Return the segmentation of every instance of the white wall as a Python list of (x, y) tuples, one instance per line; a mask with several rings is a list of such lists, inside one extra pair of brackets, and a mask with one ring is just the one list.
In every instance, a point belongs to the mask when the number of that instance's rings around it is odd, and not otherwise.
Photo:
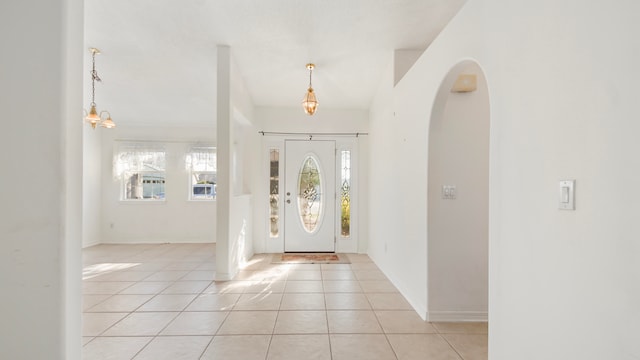
[[(0, 145), (3, 154), (0, 158), (2, 173), (0, 191), (2, 215), (0, 219), (0, 286), (2, 292), (0, 299), (0, 359), (80, 359), (80, 264), (82, 204), (81, 193), (82, 153), (81, 130), (82, 2), (70, 1), (0, 2), (0, 106), (7, 121), (3, 122), (3, 140)], [(46, 116), (33, 116), (33, 105), (46, 112)]]
[(228, 280), (233, 278), (244, 261), (253, 256), (253, 223), (252, 192), (256, 180), (251, 177), (250, 169), (257, 163), (257, 138), (253, 115), (253, 103), (233, 59), (231, 49), (223, 45), (217, 47), (217, 129), (219, 148), (218, 154), (219, 186), (219, 204), (217, 220), (216, 276), (216, 280)]
[[(443, 86), (440, 91), (444, 93), (444, 108), (440, 116), (432, 118), (429, 131), (428, 194), (428, 244), (427, 248), (428, 266), (428, 317), (430, 321), (487, 321), (488, 289), (489, 158), (489, 103), (488, 92), (482, 71), (477, 65), (473, 64), (461, 70), (465, 74), (477, 75), (478, 87), (476, 91), (465, 93), (453, 93), (448, 86)], [(442, 185), (456, 185), (456, 199), (443, 199), (442, 194)], [(451, 75), (454, 79), (460, 73), (456, 71)]]
[[(133, 127), (119, 126), (114, 129), (108, 130), (101, 129), (102, 133), (102, 206), (101, 219), (102, 243), (184, 243), (215, 242), (216, 201), (189, 201), (190, 178), (184, 162), (186, 153), (192, 144), (216, 144), (215, 127), (151, 127), (147, 126)], [(117, 151), (117, 140), (146, 141), (154, 141), (165, 145), (167, 157), (167, 165), (165, 191), (165, 202), (149, 202), (121, 201), (121, 180), (114, 177), (112, 168), (114, 151)]]
[(102, 178), (102, 170), (103, 166), (101, 152), (101, 140), (102, 132), (109, 130), (99, 128), (94, 130), (88, 124), (83, 127), (83, 147), (82, 156), (83, 160), (82, 191), (83, 197), (82, 216), (83, 248), (101, 243), (102, 239)]
[[(427, 139), (428, 127), (427, 118), (429, 110), (425, 102), (424, 94), (420, 94), (421, 99), (415, 101), (414, 106), (404, 108), (397, 105), (398, 97), (394, 88), (394, 65), (390, 54), (389, 65), (382, 78), (381, 84), (371, 108), (369, 146), (370, 166), (368, 175), (370, 190), (368, 254), (386, 275), (404, 295), (421, 317), (426, 318), (427, 306), (426, 217), (427, 193)], [(412, 77), (412, 69), (398, 85)], [(415, 114), (422, 112), (421, 116)]]
[[(383, 192), (382, 200), (372, 204), (371, 252), (386, 273), (400, 273), (419, 289), (413, 292), (401, 287), (413, 304), (427, 302), (421, 296), (426, 282), (415, 281), (403, 262), (413, 261), (415, 252), (423, 250), (426, 239), (424, 228), (426, 198), (422, 189), (427, 179), (421, 168), (413, 171), (418, 180), (396, 189), (398, 201), (381, 184), (397, 181), (396, 175), (407, 168), (389, 160), (401, 158), (412, 164), (424, 162), (427, 152), (427, 125), (439, 84), (452, 66), (467, 58), (475, 59), (485, 71), (491, 102), (489, 277), (489, 359), (637, 359), (640, 355), (640, 341), (637, 328), (640, 318), (640, 264), (637, 259), (640, 230), (637, 219), (640, 189), (632, 185), (640, 180), (637, 103), (640, 74), (634, 70), (640, 57), (640, 45), (636, 35), (640, 30), (636, 17), (640, 10), (640, 3), (629, 1), (524, 1), (470, 0), (407, 74), (395, 89), (381, 89), (372, 114), (372, 132), (387, 131), (387, 137), (370, 137), (372, 150), (382, 146), (393, 149), (390, 155), (372, 164), (372, 173), (383, 177), (372, 184), (372, 193)], [(557, 206), (558, 180), (577, 179), (576, 211), (560, 211)], [(402, 228), (403, 243), (390, 244), (398, 256), (380, 252), (386, 228)], [(392, 213), (404, 205), (414, 210), (402, 219)], [(416, 268), (424, 267), (424, 260), (416, 262)], [(380, 219), (390, 220), (384, 226)]]
[[(301, 107), (291, 108), (257, 107), (254, 112), (255, 117), (260, 125), (259, 131), (297, 133), (305, 134), (310, 133), (365, 133), (369, 132), (368, 111), (355, 109), (320, 109), (312, 116), (306, 115)], [(338, 252), (365, 252), (367, 247), (368, 213), (368, 180), (367, 176), (369, 158), (368, 149), (368, 136), (362, 135), (358, 137), (324, 136), (314, 135), (318, 139), (336, 138), (338, 147), (352, 148), (357, 154), (352, 160), (354, 178), (352, 187), (353, 199), (359, 199), (352, 206), (352, 230), (353, 236), (349, 238), (339, 238), (336, 247)], [(254, 216), (255, 220), (254, 235), (254, 246), (257, 252), (281, 252), (284, 248), (283, 238), (268, 238), (269, 231), (268, 204), (269, 195), (268, 166), (269, 156), (268, 152), (269, 146), (278, 146), (283, 151), (284, 138), (309, 138), (302, 135), (290, 135), (264, 136), (260, 135), (259, 140), (263, 145), (259, 161), (254, 167), (259, 173), (255, 174), (259, 180), (257, 184), (254, 199)], [(284, 155), (281, 151), (280, 160), (284, 161)]]

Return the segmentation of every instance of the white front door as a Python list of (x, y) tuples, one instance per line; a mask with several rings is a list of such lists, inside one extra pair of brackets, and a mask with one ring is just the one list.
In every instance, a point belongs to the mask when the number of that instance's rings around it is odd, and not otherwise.
[(284, 236), (285, 252), (335, 252), (335, 141), (286, 140), (285, 145), (285, 231)]

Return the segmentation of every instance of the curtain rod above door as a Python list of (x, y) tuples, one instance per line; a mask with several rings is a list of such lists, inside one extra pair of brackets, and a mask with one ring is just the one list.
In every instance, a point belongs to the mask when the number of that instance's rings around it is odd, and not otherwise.
[(345, 133), (328, 133), (306, 132), (278, 132), (258, 131), (258, 133), (264, 136), (267, 135), (291, 135), (310, 136), (308, 137), (317, 136), (352, 136), (356, 137), (369, 135), (363, 132)]

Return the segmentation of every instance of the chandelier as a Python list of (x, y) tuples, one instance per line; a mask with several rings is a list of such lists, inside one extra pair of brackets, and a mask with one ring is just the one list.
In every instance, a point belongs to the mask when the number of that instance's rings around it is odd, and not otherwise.
[(309, 86), (302, 103), (303, 108), (306, 114), (310, 115), (314, 115), (319, 104), (316, 98), (316, 96), (312, 87), (312, 72), (316, 65), (310, 63), (305, 66), (309, 71)]
[[(89, 123), (94, 130), (98, 124), (102, 127), (107, 128), (113, 128), (116, 126), (111, 117), (109, 112), (105, 110), (98, 112), (95, 101), (95, 81), (101, 82), (101, 80), (97, 73), (95, 65), (95, 56), (101, 52), (96, 48), (89, 48), (92, 55), (92, 68), (91, 72), (92, 86), (92, 94), (90, 106), (90, 110), (87, 114), (85, 109), (85, 122)], [(106, 118), (103, 119), (103, 114), (106, 114)]]

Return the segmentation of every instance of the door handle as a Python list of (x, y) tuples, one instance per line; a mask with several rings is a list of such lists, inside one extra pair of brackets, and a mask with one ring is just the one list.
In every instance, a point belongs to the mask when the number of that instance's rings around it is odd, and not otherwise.
[(292, 200), (288, 199), (286, 201), (288, 204), (292, 202), (290, 201)]

